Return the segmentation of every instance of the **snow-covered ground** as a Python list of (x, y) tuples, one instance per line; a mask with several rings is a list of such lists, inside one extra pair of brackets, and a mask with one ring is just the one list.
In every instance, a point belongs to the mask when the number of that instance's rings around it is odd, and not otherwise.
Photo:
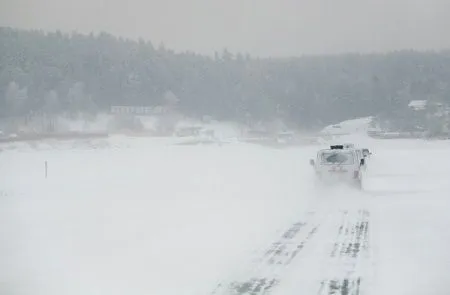
[[(315, 190), (308, 159), (314, 156), (316, 147), (295, 148), (279, 150), (238, 143), (219, 146), (174, 146), (172, 140), (116, 137), (89, 144), (40, 144), (37, 149), (21, 145), (3, 149), (0, 156), (0, 294), (43, 295), (156, 294), (161, 295), (262, 294), (269, 291), (276, 295), (305, 294), (377, 294), (383, 295), (448, 294), (450, 286), (446, 278), (450, 272), (450, 181), (450, 143), (397, 140), (380, 141), (356, 136), (343, 139), (369, 147), (375, 152), (369, 163), (364, 193), (342, 187), (331, 190)], [(45, 161), (48, 165), (48, 177), (45, 179)]]

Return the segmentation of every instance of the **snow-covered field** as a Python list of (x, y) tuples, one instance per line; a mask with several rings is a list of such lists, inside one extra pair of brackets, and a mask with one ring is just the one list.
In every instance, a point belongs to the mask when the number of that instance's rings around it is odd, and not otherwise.
[[(168, 139), (129, 139), (116, 137), (93, 144), (38, 145), (35, 149), (22, 145), (2, 149), (0, 157), (0, 294), (46, 295), (155, 294), (161, 295), (264, 294), (378, 294), (382, 295), (449, 294), (450, 284), (446, 279), (450, 271), (450, 143), (396, 140), (384, 141), (356, 137), (344, 139), (372, 148), (375, 153), (369, 163), (364, 193), (343, 188), (316, 191), (308, 159), (313, 157), (317, 147), (294, 148), (279, 150), (253, 145), (234, 143), (226, 145), (192, 146), (173, 145)], [(48, 177), (45, 179), (45, 161), (48, 165)]]

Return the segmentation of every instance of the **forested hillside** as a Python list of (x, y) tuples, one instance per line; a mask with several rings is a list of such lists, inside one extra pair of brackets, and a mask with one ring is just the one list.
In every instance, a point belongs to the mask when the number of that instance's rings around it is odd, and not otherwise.
[(156, 46), (148, 41), (134, 41), (117, 38), (108, 34), (92, 35), (49, 33), (0, 28), (0, 116), (21, 116), (35, 110), (53, 114), (63, 111), (106, 111), (113, 105), (157, 106), (161, 104), (165, 94), (172, 93), (178, 98), (180, 111), (188, 115), (197, 116), (208, 115), (215, 118), (239, 121), (250, 120), (267, 120), (280, 117), (290, 124), (304, 128), (317, 127), (351, 118), (377, 114), (384, 118), (397, 118), (402, 114), (406, 114), (410, 100), (425, 100), (450, 103), (450, 51), (425, 53), (410, 51), (368, 55), (351, 54), (336, 56), (301, 56), (294, 58), (255, 59), (248, 55), (231, 53), (226, 50), (216, 53), (213, 58), (189, 52), (176, 53), (162, 46)]

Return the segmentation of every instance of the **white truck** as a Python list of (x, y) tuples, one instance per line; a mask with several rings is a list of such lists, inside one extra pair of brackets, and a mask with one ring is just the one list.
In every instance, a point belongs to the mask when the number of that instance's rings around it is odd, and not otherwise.
[(317, 178), (320, 182), (325, 184), (342, 183), (346, 183), (356, 187), (362, 190), (362, 182), (363, 172), (365, 169), (365, 158), (360, 149), (350, 148), (343, 145), (333, 145), (328, 149), (318, 150), (316, 159), (310, 159), (310, 165), (314, 167), (315, 173)]

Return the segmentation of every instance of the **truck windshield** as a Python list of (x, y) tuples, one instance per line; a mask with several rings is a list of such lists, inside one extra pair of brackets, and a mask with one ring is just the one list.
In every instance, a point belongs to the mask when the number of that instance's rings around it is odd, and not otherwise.
[(324, 164), (353, 164), (354, 162), (354, 158), (352, 153), (351, 152), (333, 151), (326, 151), (328, 152), (323, 152), (321, 156), (321, 162)]

